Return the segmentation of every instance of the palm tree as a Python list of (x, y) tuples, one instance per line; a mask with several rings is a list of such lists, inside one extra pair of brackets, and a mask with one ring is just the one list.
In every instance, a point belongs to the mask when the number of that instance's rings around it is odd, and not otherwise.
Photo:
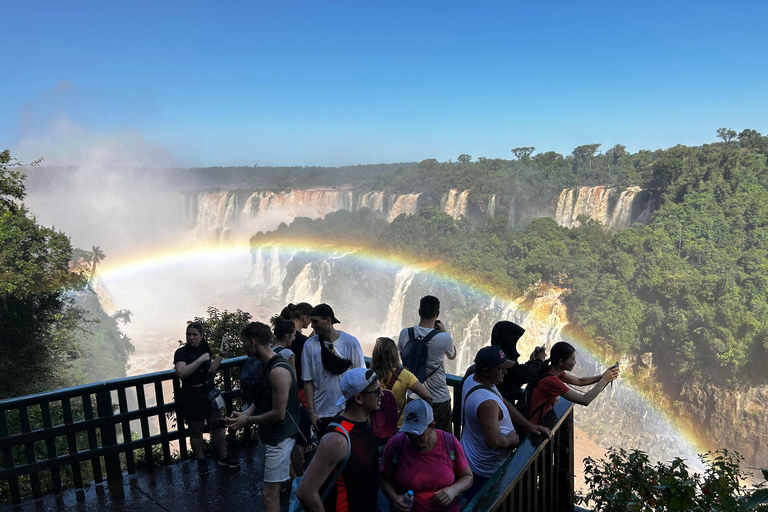
[(95, 272), (97, 264), (105, 259), (106, 257), (104, 253), (99, 246), (93, 246), (91, 253), (92, 258), (91, 261), (91, 279), (95, 278)]

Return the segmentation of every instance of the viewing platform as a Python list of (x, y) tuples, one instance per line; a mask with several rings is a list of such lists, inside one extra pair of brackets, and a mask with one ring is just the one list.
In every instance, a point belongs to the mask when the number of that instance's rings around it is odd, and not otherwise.
[[(180, 420), (169, 420), (168, 413), (175, 413), (175, 403), (166, 399), (180, 386), (173, 370), (150, 374), (85, 385), (0, 401), (0, 448), (4, 460), (0, 474), (3, 498), (14, 503), (2, 505), (3, 510), (34, 511), (152, 511), (241, 510), (245, 504), (249, 510), (264, 510), (260, 493), (263, 477), (263, 446), (253, 441), (251, 429), (246, 429), (233, 454), (242, 459), (241, 469), (235, 470), (217, 467), (209, 455), (210, 475), (201, 479), (188, 453), (189, 431)], [(574, 510), (573, 404), (561, 399), (554, 410), (556, 417), (552, 439), (537, 437), (526, 438), (475, 498), (464, 507), (464, 511), (506, 511), (557, 512)], [(241, 391), (233, 386), (247, 357), (229, 359), (221, 364), (222, 388), (228, 415)], [(461, 379), (449, 374), (448, 383), (456, 391)], [(461, 429), (455, 420), (454, 433)]]

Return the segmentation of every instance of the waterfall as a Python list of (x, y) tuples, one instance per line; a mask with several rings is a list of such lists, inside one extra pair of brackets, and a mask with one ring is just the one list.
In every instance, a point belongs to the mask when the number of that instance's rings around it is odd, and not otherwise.
[(395, 218), (401, 214), (407, 214), (412, 215), (417, 212), (418, 202), (421, 194), (417, 193), (402, 195), (392, 195), (393, 198), (387, 218), (388, 222), (392, 222)]
[(479, 314), (476, 314), (462, 331), (463, 336), (461, 342), (455, 345), (457, 351), (456, 366), (463, 376), (464, 371), (473, 363), (475, 355), (480, 348), (488, 344), (490, 340), (484, 340), (480, 328), (480, 321)]
[(559, 196), (555, 217), (556, 222), (562, 226), (571, 228), (576, 227), (580, 224), (576, 219), (579, 215), (584, 215), (601, 222), (606, 226), (615, 230), (627, 228), (634, 221), (648, 223), (652, 209), (650, 201), (638, 215), (634, 213), (639, 210), (638, 203), (642, 190), (638, 187), (630, 187), (620, 193), (612, 212), (608, 212), (609, 197), (618, 191), (602, 186), (584, 187), (576, 189), (564, 189)]
[(388, 308), (385, 323), (384, 321), (383, 332), (387, 335), (391, 336), (396, 340), (399, 333), (403, 326), (403, 308), (406, 294), (415, 276), (421, 271), (414, 267), (404, 267), (397, 272), (391, 301)]
[(452, 189), (445, 195), (444, 195), (441, 201), (441, 209), (446, 213), (450, 215), (455, 219), (457, 219), (462, 215), (467, 216), (467, 200), (469, 193), (469, 189), (462, 192)]
[(308, 262), (302, 269), (286, 293), (286, 301), (295, 303), (300, 302), (307, 302), (314, 305), (322, 302), (322, 297), (323, 287), (332, 273), (331, 263), (326, 260), (316, 262)]
[(252, 269), (249, 277), (249, 281), (252, 286), (259, 286), (265, 284), (265, 271), (263, 253), (262, 248), (258, 247), (255, 254)]
[(494, 194), (492, 195), (491, 195), (488, 203), (487, 212), (487, 216), (493, 218), (495, 217), (496, 209), (496, 195)]

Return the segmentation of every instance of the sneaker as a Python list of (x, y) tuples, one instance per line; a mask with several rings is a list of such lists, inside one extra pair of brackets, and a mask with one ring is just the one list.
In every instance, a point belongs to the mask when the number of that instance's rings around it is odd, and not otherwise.
[(201, 460), (197, 460), (198, 472), (200, 476), (207, 476), (209, 473), (207, 462), (205, 459), (199, 459)]
[(222, 467), (227, 467), (233, 469), (240, 468), (240, 459), (236, 459), (228, 454), (227, 456), (222, 458), (218, 459), (217, 464)]

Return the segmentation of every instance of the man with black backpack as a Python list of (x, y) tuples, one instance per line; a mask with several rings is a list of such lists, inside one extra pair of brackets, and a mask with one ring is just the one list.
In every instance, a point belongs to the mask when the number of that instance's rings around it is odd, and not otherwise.
[(447, 333), (444, 325), (438, 318), (440, 311), (440, 303), (437, 297), (428, 295), (421, 298), (418, 312), (420, 317), (419, 324), (401, 331), (398, 341), (398, 349), (402, 357), (403, 363), (426, 387), (432, 396), (432, 406), (435, 425), (437, 429), (452, 433), (451, 417), (451, 404), (449, 390), (446, 382), (444, 357), (453, 360), (456, 356), (456, 351), (451, 336)]

